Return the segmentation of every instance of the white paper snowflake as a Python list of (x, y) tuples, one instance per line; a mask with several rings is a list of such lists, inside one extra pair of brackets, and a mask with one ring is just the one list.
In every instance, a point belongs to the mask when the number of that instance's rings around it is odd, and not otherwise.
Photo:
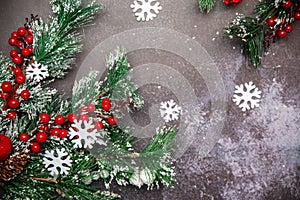
[(26, 78), (28, 79), (32, 79), (36, 82), (39, 82), (44, 79), (48, 77), (49, 75), (48, 71), (48, 67), (45, 65), (40, 64), (40, 63), (35, 62), (29, 65), (26, 69)]
[[(133, 10), (137, 19), (137, 21), (146, 21), (153, 20), (157, 15), (162, 8), (160, 5), (160, 3), (155, 0), (135, 0), (130, 6)], [(155, 3), (155, 4), (152, 3), (156, 2)]]
[(241, 84), (240, 86), (235, 86), (236, 89), (234, 93), (235, 93), (233, 97), (233, 102), (235, 102), (242, 110), (244, 113), (246, 110), (250, 110), (250, 109), (255, 107), (259, 107), (259, 104), (261, 96), (261, 91), (254, 85), (252, 81), (248, 82), (250, 83)]
[(169, 100), (171, 101), (163, 102), (161, 103), (160, 110), (161, 117), (166, 121), (164, 122), (169, 122), (174, 120), (178, 120), (181, 113), (181, 107), (178, 106), (174, 100)]
[(72, 165), (72, 161), (70, 158), (70, 157), (63, 147), (61, 150), (59, 149), (48, 151), (49, 150), (46, 151), (43, 159), (43, 163), (48, 170), (52, 176), (63, 175), (63, 174), (67, 175)]
[(105, 145), (106, 147), (106, 144), (103, 139), (105, 135), (104, 131), (98, 133), (94, 126), (92, 120), (88, 121), (77, 121), (76, 119), (69, 130), (69, 136), (71, 140), (72, 138), (72, 143), (74, 143), (74, 146), (80, 148), (93, 148), (93, 147), (96, 142), (100, 145)]

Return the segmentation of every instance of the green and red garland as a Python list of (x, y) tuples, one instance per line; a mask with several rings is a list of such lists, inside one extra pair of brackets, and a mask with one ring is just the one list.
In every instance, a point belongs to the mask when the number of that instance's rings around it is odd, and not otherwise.
[[(110, 55), (107, 64), (107, 77), (101, 81), (97, 80), (99, 72), (93, 71), (74, 84), (71, 101), (66, 98), (55, 89), (47, 86), (57, 78), (63, 78), (75, 60), (75, 54), (81, 51), (81, 37), (77, 29), (91, 23), (97, 13), (102, 9), (102, 5), (93, 2), (82, 5), (81, 0), (49, 0), (54, 15), (46, 22), (36, 16), (31, 16), (23, 27), (12, 33), (8, 41), (13, 48), (10, 52), (11, 59), (1, 55), (0, 60), (0, 108), (0, 175), (1, 199), (114, 199), (120, 197), (109, 190), (109, 185), (114, 181), (123, 186), (130, 184), (140, 187), (146, 185), (149, 189), (161, 183), (169, 186), (175, 183), (170, 145), (176, 133), (175, 127), (163, 127), (145, 147), (135, 150), (135, 138), (129, 133), (130, 127), (119, 127), (117, 122), (127, 111), (139, 109), (143, 106), (143, 99), (137, 92), (133, 84), (126, 75), (130, 69), (127, 56), (124, 50), (118, 49)], [(89, 185), (94, 181), (104, 181), (106, 188), (95, 188)], [(119, 91), (117, 99), (112, 95), (112, 91)], [(95, 149), (99, 151), (93, 153)]]

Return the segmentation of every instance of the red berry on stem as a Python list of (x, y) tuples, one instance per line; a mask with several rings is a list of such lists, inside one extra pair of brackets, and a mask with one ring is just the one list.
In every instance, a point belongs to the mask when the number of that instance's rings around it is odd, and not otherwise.
[(15, 37), (11, 37), (8, 41), (8, 43), (12, 46), (16, 45), (17, 41), (17, 38)]
[(64, 116), (60, 115), (59, 115), (55, 117), (55, 123), (60, 125), (64, 124), (65, 120)]
[(39, 117), (41, 122), (46, 123), (48, 123), (50, 120), (50, 116), (46, 113), (41, 113)]
[(11, 50), (10, 52), (10, 56), (13, 58), (17, 56), (18, 56), (18, 51), (16, 50)]
[(111, 106), (110, 100), (107, 98), (106, 98), (102, 100), (102, 105), (101, 106), (103, 110), (108, 111), (110, 110)]
[(44, 143), (47, 139), (47, 134), (44, 132), (38, 132), (36, 135), (36, 141), (40, 143)]
[(9, 120), (14, 120), (16, 118), (17, 114), (17, 113), (13, 111), (9, 111), (11, 112), (8, 112), (7, 117)]
[(117, 123), (117, 119), (114, 117), (109, 117), (108, 119), (108, 123), (111, 125), (115, 125)]
[(28, 48), (23, 48), (21, 52), (22, 54), (22, 56), (26, 57), (30, 56), (31, 53)]
[(287, 0), (284, 4), (283, 2), (283, 7), (287, 9), (291, 7), (292, 4), (290, 0)]
[(288, 33), (284, 30), (281, 29), (277, 31), (277, 33), (278, 37), (283, 38), (285, 38), (287, 34)]
[(296, 20), (300, 20), (300, 11), (298, 12), (296, 12), (294, 17), (295, 17)]
[(285, 26), (285, 31), (288, 33), (292, 32), (293, 28), (294, 27), (290, 24), (289, 24)]
[(22, 41), (17, 41), (16, 44), (17, 47), (21, 49), (23, 48), (24, 44)]
[(4, 161), (8, 158), (11, 153), (12, 149), (12, 144), (11, 139), (6, 136), (7, 135), (1, 134), (0, 135), (0, 162)]
[(35, 142), (33, 142), (30, 147), (32, 152), (37, 153), (41, 150), (41, 147), (39, 143)]
[(31, 35), (29, 35), (25, 37), (25, 41), (29, 44), (32, 44), (33, 42), (33, 36)]
[(270, 17), (267, 21), (267, 24), (270, 26), (274, 26), (275, 25), (275, 21), (276, 17), (275, 19), (271, 18)]
[(17, 33), (21, 36), (25, 36), (26, 34), (26, 29), (24, 27), (20, 27), (19, 29), (18, 27)]
[(95, 122), (94, 126), (97, 130), (101, 130), (103, 127), (103, 123), (100, 121), (96, 122)]
[(24, 74), (20, 74), (15, 77), (15, 82), (19, 84), (23, 84), (26, 80), (26, 76)]
[(33, 52), (33, 48), (34, 47), (30, 46), (26, 48), (29, 50), (30, 54), (34, 53)]
[(5, 81), (1, 84), (1, 88), (3, 92), (10, 92), (12, 89), (12, 84), (10, 82), (6, 81)]
[(95, 105), (91, 104), (88, 104), (86, 108), (87, 112), (91, 113), (95, 111)]
[(19, 35), (17, 32), (12, 32), (11, 35), (11, 37), (13, 37), (17, 38)]
[(33, 33), (32, 27), (31, 29), (30, 27), (27, 31), (29, 35), (32, 35)]
[(13, 62), (17, 65), (20, 65), (22, 62), (23, 61), (22, 57), (18, 56), (17, 56), (13, 58)]
[(57, 137), (58, 137), (61, 131), (59, 128), (53, 128), (51, 131), (51, 135)]
[(63, 129), (62, 128), (59, 134), (59, 137), (62, 138), (66, 138), (68, 134), (67, 130)]
[(2, 93), (1, 94), (1, 98), (5, 99), (6, 101), (8, 99), (10, 95), (8, 94), (10, 93), (4, 93), (6, 92)]
[(11, 98), (8, 102), (8, 106), (11, 108), (15, 109), (19, 107), (19, 100), (15, 98)]
[(16, 69), (15, 67), (13, 71), (15, 75), (18, 75), (22, 73), (22, 69), (17, 67)]
[(28, 100), (30, 96), (30, 92), (27, 90), (23, 90), (20, 94), (20, 95), (24, 100)]
[(19, 136), (19, 140), (23, 142), (27, 142), (29, 139), (29, 135), (26, 133), (21, 133)]
[(81, 115), (79, 119), (82, 121), (88, 121), (89, 120), (89, 116), (86, 114), (82, 114), (84, 115)]
[(74, 121), (78, 119), (78, 118), (75, 114), (71, 113), (72, 114), (69, 114), (67, 118), (69, 122), (74, 123)]
[(14, 67), (10, 65), (7, 69), (8, 71), (9, 69), (9, 71), (14, 69)]

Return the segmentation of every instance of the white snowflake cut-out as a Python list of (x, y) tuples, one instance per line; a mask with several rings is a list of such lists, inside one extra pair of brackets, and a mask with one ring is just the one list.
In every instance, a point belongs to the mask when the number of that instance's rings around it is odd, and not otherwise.
[(259, 106), (261, 95), (261, 91), (254, 85), (252, 81), (248, 82), (250, 83), (241, 84), (240, 86), (235, 86), (235, 90), (236, 89), (233, 96), (233, 102), (235, 102), (242, 110), (244, 112), (248, 110), (252, 109)]
[(35, 81), (35, 82), (39, 82), (43, 80), (49, 76), (48, 69), (49, 68), (45, 65), (40, 64), (35, 61), (35, 62), (29, 65), (26, 69), (26, 77), (27, 79), (31, 79)]
[(174, 100), (169, 100), (171, 101), (163, 102), (161, 103), (160, 108), (160, 112), (161, 116), (164, 120), (166, 122), (175, 121), (173, 120), (178, 120), (182, 110), (180, 106), (178, 106)]
[(137, 21), (146, 21), (153, 20), (158, 15), (160, 10), (162, 10), (162, 8), (160, 5), (160, 3), (155, 0), (135, 0), (130, 6), (135, 14)]
[(61, 150), (59, 149), (49, 151), (49, 150), (46, 151), (43, 159), (43, 163), (50, 173), (50, 175), (54, 177), (60, 174), (61, 175), (67, 175), (72, 165), (72, 161), (70, 157), (63, 147)]
[(79, 120), (78, 122), (76, 119), (69, 130), (69, 136), (71, 140), (75, 147), (80, 148), (89, 148), (89, 149), (93, 148), (94, 144), (97, 143), (97, 144), (106, 146), (106, 144), (104, 141), (105, 133), (104, 131), (98, 132), (97, 131), (94, 126), (92, 120), (88, 121), (83, 121)]

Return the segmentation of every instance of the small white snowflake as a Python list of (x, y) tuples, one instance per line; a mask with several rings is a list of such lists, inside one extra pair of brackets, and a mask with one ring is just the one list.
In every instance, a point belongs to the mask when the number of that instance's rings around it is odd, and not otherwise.
[(76, 119), (69, 130), (69, 136), (71, 140), (72, 138), (72, 143), (74, 143), (74, 146), (80, 148), (93, 148), (93, 146), (96, 142), (101, 145), (105, 145), (106, 147), (106, 144), (103, 139), (105, 135), (104, 131), (98, 132), (97, 131), (94, 126), (92, 120), (88, 121), (78, 121)]
[(248, 82), (250, 83), (241, 84), (240, 86), (235, 86), (236, 89), (234, 93), (235, 93), (233, 97), (233, 102), (235, 102), (242, 110), (244, 112), (247, 110), (253, 109), (255, 107), (259, 107), (259, 104), (261, 96), (261, 91), (254, 85), (252, 81)]
[[(135, 0), (130, 6), (133, 10), (137, 19), (137, 21), (146, 21), (153, 20), (157, 15), (162, 8), (160, 5), (160, 3), (155, 0)], [(157, 2), (154, 4), (152, 3)]]
[(63, 175), (63, 174), (67, 175), (72, 165), (72, 161), (70, 158), (70, 157), (63, 147), (61, 150), (59, 149), (48, 151), (49, 150), (46, 151), (43, 159), (43, 163), (48, 170), (52, 176)]
[(28, 79), (32, 79), (36, 82), (39, 82), (44, 79), (48, 77), (49, 75), (48, 71), (48, 67), (45, 65), (40, 64), (40, 63), (35, 62), (29, 65), (26, 69), (26, 78)]
[(171, 101), (163, 102), (161, 103), (160, 110), (161, 117), (166, 121), (164, 122), (169, 122), (174, 120), (178, 120), (181, 113), (181, 107), (178, 106), (174, 100), (169, 100)]

